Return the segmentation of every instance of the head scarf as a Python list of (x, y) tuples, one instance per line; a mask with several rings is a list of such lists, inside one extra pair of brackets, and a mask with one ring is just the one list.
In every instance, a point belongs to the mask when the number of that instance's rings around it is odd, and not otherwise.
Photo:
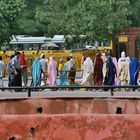
[(40, 60), (41, 59), (46, 55), (42, 53), (40, 56)]
[(20, 57), (19, 61), (20, 59), (20, 64), (22, 65), (26, 65), (26, 62), (24, 53), (22, 53), (21, 52)]
[(60, 63), (63, 63), (63, 58), (60, 58), (59, 62), (60, 60)]
[(108, 62), (109, 66), (115, 65), (113, 63), (112, 57), (110, 56), (108, 56)]
[(70, 69), (74, 67), (75, 63), (75, 62), (71, 57), (70, 62), (70, 66), (69, 64), (70, 68)]
[(55, 62), (53, 57), (50, 57), (50, 62), (48, 62), (52, 65), (57, 65), (56, 62)]
[[(94, 64), (94, 70), (99, 70), (103, 67), (103, 61), (101, 57), (101, 54), (99, 52), (96, 56)], [(95, 72), (96, 71), (94, 71), (94, 72)]]
[(21, 53), (19, 58), (20, 64), (21, 65), (23, 65), (23, 69), (26, 70), (27, 68), (27, 63), (26, 62), (24, 53)]
[(126, 60), (125, 54), (124, 50), (122, 53), (121, 51), (121, 59), (122, 61)]
[(86, 63), (87, 66), (88, 64), (89, 69), (90, 67), (89, 71), (93, 72), (93, 66), (94, 68), (93, 63), (93, 62), (90, 57), (87, 57), (84, 63)]
[(114, 72), (115, 65), (114, 64), (111, 56), (108, 56), (108, 59), (107, 66), (109, 69), (109, 74), (112, 76), (114, 76), (115, 73)]
[(81, 64), (83, 64), (86, 59), (86, 57), (84, 55), (81, 59)]
[(130, 57), (126, 57), (126, 60), (129, 64), (131, 62)]

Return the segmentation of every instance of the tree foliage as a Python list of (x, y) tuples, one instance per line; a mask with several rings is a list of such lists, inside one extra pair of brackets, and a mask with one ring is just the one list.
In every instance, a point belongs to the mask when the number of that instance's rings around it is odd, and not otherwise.
[(51, 36), (55, 34), (74, 35), (74, 37), (79, 37), (80, 35), (84, 35), (84, 39), (88, 41), (101, 40), (108, 39), (106, 38), (111, 38), (114, 32), (115, 31), (121, 28), (129, 27), (130, 23), (128, 16), (131, 14), (130, 7), (131, 9), (129, 0), (93, 0), (61, 0), (45, 0), (45, 5), (43, 9), (38, 9), (36, 15), (37, 19), (42, 23), (47, 25), (47, 34)]
[(44, 35), (45, 29), (45, 25), (40, 24), (42, 23), (37, 22), (35, 16), (36, 10), (37, 8), (41, 8), (43, 4), (43, 0), (25, 0), (26, 7), (25, 7), (24, 11), (21, 15), (21, 17), (19, 21), (18, 20), (20, 27), (20, 34), (31, 35), (35, 36)]
[(131, 14), (129, 18), (131, 21), (131, 26), (134, 27), (140, 27), (140, 16), (139, 12), (140, 6), (140, 0), (129, 0), (130, 2), (131, 10)]
[[(91, 42), (95, 40), (99, 40), (110, 39), (115, 31), (121, 28), (125, 28), (131, 26), (140, 27), (140, 16), (139, 12), (140, 6), (140, 0), (0, 0), (0, 16), (1, 20), (0, 21), (0, 40), (3, 41), (7, 40), (11, 35), (20, 34), (32, 35), (37, 36), (41, 35), (52, 36), (57, 34), (61, 34), (65, 35), (70, 42), (87, 42), (85, 41)], [(81, 41), (81, 39), (81, 35), (85, 35), (83, 36)], [(70, 34), (72, 38), (69, 37)]]
[(1, 0), (0, 3), (0, 20), (1, 18), (0, 23), (0, 43), (2, 43), (9, 39), (9, 37), (17, 33), (18, 31), (18, 26), (17, 21), (19, 16), (21, 12), (24, 7), (24, 3), (23, 0)]

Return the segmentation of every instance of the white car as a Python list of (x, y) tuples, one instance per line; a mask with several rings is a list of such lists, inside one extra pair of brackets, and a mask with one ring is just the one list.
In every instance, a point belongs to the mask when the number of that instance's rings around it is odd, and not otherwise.
[(85, 49), (90, 49), (93, 50), (97, 48), (94, 46), (89, 45), (85, 46), (87, 48)]

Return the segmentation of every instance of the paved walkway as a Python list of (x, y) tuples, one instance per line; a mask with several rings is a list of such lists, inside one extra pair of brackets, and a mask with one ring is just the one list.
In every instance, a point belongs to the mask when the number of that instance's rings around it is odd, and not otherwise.
[[(138, 92), (128, 92), (118, 91), (114, 92), (114, 96), (111, 95), (111, 92), (107, 92), (93, 91), (82, 91), (78, 90), (72, 91), (59, 91), (61, 90), (56, 91), (44, 90), (42, 91), (31, 91), (31, 97), (44, 98), (140, 98), (140, 93)], [(11, 92), (7, 90), (5, 91), (0, 91), (0, 99), (17, 98), (24, 98), (28, 97), (28, 92)]]
[[(55, 91), (51, 91), (48, 89), (38, 92), (39, 91), (31, 91), (31, 97), (44, 98), (44, 97), (49, 98), (60, 98), (58, 97), (63, 98), (93, 98), (91, 97), (96, 98), (96, 97), (99, 98), (113, 98), (111, 97), (116, 98), (140, 98), (140, 92), (136, 91), (137, 92), (129, 91), (130, 92), (118, 91), (114, 92), (114, 96), (112, 96), (110, 91), (106, 92), (102, 91), (102, 92), (98, 90), (96, 91), (84, 91), (80, 90), (70, 91), (60, 91), (62, 90)], [(4, 91), (0, 91), (0, 97), (1, 99), (16, 98), (24, 98), (28, 97), (28, 92), (11, 92), (8, 90)], [(8, 82), (6, 77), (4, 80), (4, 86), (7, 87), (8, 87)], [(30, 85), (30, 80), (29, 83)]]

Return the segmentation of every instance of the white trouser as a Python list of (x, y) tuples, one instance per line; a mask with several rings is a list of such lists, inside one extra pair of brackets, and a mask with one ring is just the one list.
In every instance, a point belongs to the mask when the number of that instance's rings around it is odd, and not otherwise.
[(4, 87), (3, 80), (2, 76), (1, 78), (0, 76), (0, 88)]

